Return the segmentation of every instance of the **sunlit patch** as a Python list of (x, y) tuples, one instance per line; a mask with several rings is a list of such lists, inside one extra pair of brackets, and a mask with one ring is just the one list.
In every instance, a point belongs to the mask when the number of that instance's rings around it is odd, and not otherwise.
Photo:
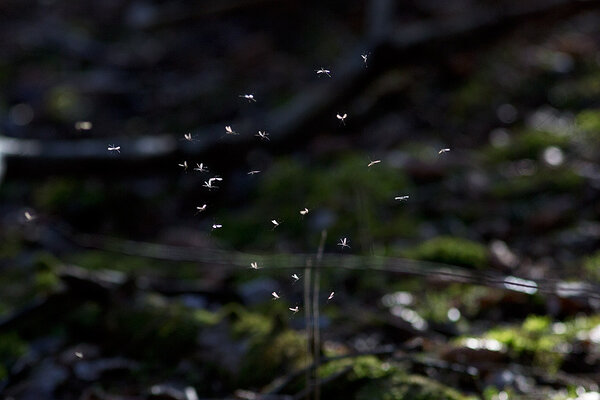
[(460, 311), (456, 308), (453, 307), (448, 310), (447, 315), (448, 319), (453, 322), (457, 322), (460, 319), (461, 315)]
[(564, 161), (564, 157), (563, 153), (561, 149), (555, 146), (550, 146), (545, 149), (543, 153), (543, 158), (546, 163), (551, 166), (557, 166), (561, 165)]
[(533, 294), (537, 293), (538, 289), (537, 283), (533, 281), (520, 278), (512, 276), (510, 276), (504, 279), (504, 287), (507, 289), (528, 294)]
[(463, 340), (463, 344), (467, 347), (474, 350), (504, 351), (505, 350), (505, 346), (497, 340), (488, 338), (467, 338)]
[(393, 306), (390, 311), (393, 315), (402, 319), (409, 323), (416, 329), (420, 331), (427, 330), (428, 326), (427, 322), (416, 312), (412, 309), (401, 306)]

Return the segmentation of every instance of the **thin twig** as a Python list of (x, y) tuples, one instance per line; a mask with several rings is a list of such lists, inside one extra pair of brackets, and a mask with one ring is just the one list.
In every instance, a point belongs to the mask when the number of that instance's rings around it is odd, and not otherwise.
[[(311, 273), (312, 267), (311, 262), (313, 261), (309, 259), (306, 262), (306, 266), (304, 274), (304, 310), (305, 318), (306, 340), (307, 359), (309, 359), (312, 352), (311, 346), (312, 344), (312, 330), (311, 317), (310, 294)], [(306, 388), (310, 387), (311, 379), (311, 368), (307, 368), (305, 372), (306, 374)], [(310, 396), (310, 392), (308, 390), (306, 393), (306, 400), (309, 400)]]
[(325, 243), (328, 231), (324, 230), (321, 233), (321, 240), (319, 245), (316, 259), (313, 286), (313, 349), (314, 359), (313, 361), (315, 366), (314, 371), (314, 400), (320, 400), (320, 386), (318, 372), (321, 344), (320, 346), (319, 297), (320, 273), (319, 269), (323, 256)]
[[(459, 266), (434, 262), (379, 256), (363, 256), (347, 254), (322, 254), (321, 268), (328, 268), (354, 270), (367, 270), (391, 273), (398, 273), (415, 276), (436, 277), (448, 282), (473, 284), (505, 290), (522, 292), (526, 289), (535, 289), (538, 293), (551, 294), (563, 296), (570, 294), (600, 300), (600, 286), (591, 282), (585, 282), (580, 285), (570, 285), (561, 278), (541, 278), (533, 279), (525, 276), (520, 282), (521, 277), (503, 275), (495, 272), (470, 270)], [(99, 235), (84, 234), (53, 226), (45, 229), (52, 229), (53, 233), (61, 235), (75, 245), (82, 247), (168, 261), (182, 262), (187, 261), (197, 262), (208, 268), (213, 268), (215, 264), (223, 265), (223, 270), (237, 270), (247, 267), (251, 261), (258, 261), (272, 269), (316, 268), (316, 266), (307, 267), (306, 260), (312, 258), (312, 254), (287, 254), (259, 255), (226, 250), (208, 249), (201, 249), (111, 238)], [(38, 237), (30, 237), (31, 241), (38, 241)]]

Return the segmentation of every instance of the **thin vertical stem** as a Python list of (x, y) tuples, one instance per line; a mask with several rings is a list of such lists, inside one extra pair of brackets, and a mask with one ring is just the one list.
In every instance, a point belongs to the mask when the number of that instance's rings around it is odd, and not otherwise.
[(319, 299), (320, 272), (319, 268), (323, 255), (327, 233), (324, 229), (321, 234), (321, 239), (318, 250), (316, 259), (313, 284), (313, 301), (312, 305), (313, 311), (313, 345), (314, 379), (315, 385), (314, 396), (314, 400), (320, 400), (320, 385), (318, 373), (318, 370), (320, 362), (320, 350), (321, 346), (320, 344)]
[[(311, 283), (311, 279), (312, 259), (307, 259), (304, 275), (304, 312), (306, 335), (306, 340), (307, 362), (309, 362), (310, 356), (312, 353), (312, 334), (311, 311), (310, 297)], [(306, 388), (308, 389), (311, 384), (311, 368), (306, 368)], [(310, 400), (310, 390), (306, 390), (306, 400)]]

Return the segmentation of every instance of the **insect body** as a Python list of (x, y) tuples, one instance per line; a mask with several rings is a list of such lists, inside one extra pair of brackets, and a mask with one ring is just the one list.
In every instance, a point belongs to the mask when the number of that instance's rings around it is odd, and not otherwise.
[(116, 146), (113, 144), (114, 145), (109, 145), (108, 148), (109, 151), (115, 151), (119, 153), (120, 153), (120, 150), (121, 146)]
[(195, 171), (202, 172), (208, 172), (208, 171), (207, 167), (206, 169), (203, 163), (196, 163), (196, 167), (194, 169)]
[(339, 244), (338, 242), (338, 246), (341, 246), (343, 250), (344, 247), (350, 248), (349, 244), (348, 246), (348, 242), (347, 238), (343, 237), (345, 238), (341, 238)]
[(319, 76), (323, 74), (326, 75), (331, 78), (331, 71), (322, 67), (319, 69), (314, 71), (319, 75)]
[(261, 138), (261, 139), (269, 141), (270, 139), (269, 137), (269, 133), (265, 131), (261, 131), (259, 130), (257, 134), (254, 136)]
[(213, 185), (213, 181), (222, 181), (223, 179), (219, 177), (215, 177), (211, 178), (207, 181), (205, 181), (203, 187), (205, 187), (209, 189), (210, 190), (214, 188), (218, 188), (218, 186)]
[(245, 94), (243, 95), (239, 95), (239, 97), (244, 98), (248, 100), (248, 102), (256, 102), (256, 101), (253, 94)]
[(235, 132), (231, 127), (232, 126), (226, 126), (225, 128), (226, 134), (234, 135), (238, 135), (240, 133)]

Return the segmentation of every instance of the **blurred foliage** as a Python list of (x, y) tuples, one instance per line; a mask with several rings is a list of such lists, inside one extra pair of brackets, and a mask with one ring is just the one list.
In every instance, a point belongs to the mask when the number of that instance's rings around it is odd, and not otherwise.
[(524, 320), (520, 327), (502, 327), (494, 328), (487, 332), (485, 337), (497, 340), (508, 347), (514, 356), (522, 360), (532, 361), (536, 365), (555, 372), (559, 369), (564, 358), (568, 353), (565, 349), (565, 345), (572, 342), (589, 330), (600, 325), (600, 315), (586, 316), (577, 317), (563, 322), (552, 323), (550, 317), (531, 315)]
[(501, 180), (495, 183), (491, 189), (491, 194), (500, 199), (523, 198), (521, 197), (541, 192), (550, 193), (564, 193), (575, 192), (581, 188), (585, 183), (585, 179), (579, 174), (567, 167), (562, 167), (557, 169), (541, 168), (531, 176), (523, 175)]
[(18, 360), (18, 358), (25, 354), (28, 348), (28, 344), (15, 333), (5, 333), (0, 335), (0, 382), (5, 378), (6, 378), (11, 366)]
[[(219, 231), (217, 235), (237, 247), (244, 246), (263, 248), (271, 248), (280, 236), (267, 229), (270, 219), (276, 219), (285, 225), (285, 235), (291, 238), (297, 238), (310, 244), (316, 248), (319, 236), (316, 232), (327, 227), (330, 237), (348, 236), (348, 232), (361, 232), (376, 241), (388, 240), (396, 235), (406, 236), (414, 231), (412, 220), (400, 209), (390, 210), (395, 195), (408, 188), (408, 181), (401, 171), (393, 169), (383, 164), (367, 169), (368, 160), (355, 155), (347, 155), (336, 158), (327, 165), (308, 167), (295, 159), (283, 159), (276, 162), (264, 175), (253, 197), (255, 201), (241, 213), (228, 213), (221, 216), (224, 225), (235, 224), (236, 229)], [(305, 207), (309, 208), (309, 214), (303, 217), (298, 212)], [(381, 220), (387, 220), (392, 223), (380, 224)]]
[(568, 146), (571, 138), (566, 132), (562, 134), (541, 130), (529, 128), (514, 132), (510, 137), (510, 143), (504, 146), (489, 146), (483, 150), (484, 156), (494, 163), (505, 162), (511, 160), (531, 159), (535, 160), (539, 158), (544, 150), (551, 146), (555, 146), (564, 149)]
[(459, 392), (433, 380), (422, 376), (407, 374), (403, 365), (394, 362), (382, 361), (373, 356), (363, 356), (351, 359), (343, 359), (327, 363), (318, 370), (323, 379), (338, 373), (344, 373), (342, 377), (336, 379), (336, 388), (334, 392), (330, 384), (323, 389), (324, 396), (331, 397), (335, 396), (364, 400), (370, 399), (377, 400), (465, 400), (470, 399)]
[(586, 277), (598, 282), (600, 281), (600, 251), (598, 251), (593, 254), (585, 257), (583, 261), (583, 267), (586, 273)]
[(110, 310), (106, 316), (107, 320), (107, 333), (113, 348), (149, 362), (157, 362), (172, 363), (180, 359), (196, 346), (196, 340), (199, 328), (206, 324), (206, 317), (198, 318), (185, 307), (175, 304), (166, 304), (157, 296), (150, 296), (133, 306)]
[(429, 240), (421, 244), (414, 248), (403, 251), (403, 255), (406, 257), (419, 260), (443, 263), (447, 264), (479, 269), (485, 267), (487, 263), (487, 250), (485, 246), (473, 241), (467, 239), (449, 236), (441, 236)]

